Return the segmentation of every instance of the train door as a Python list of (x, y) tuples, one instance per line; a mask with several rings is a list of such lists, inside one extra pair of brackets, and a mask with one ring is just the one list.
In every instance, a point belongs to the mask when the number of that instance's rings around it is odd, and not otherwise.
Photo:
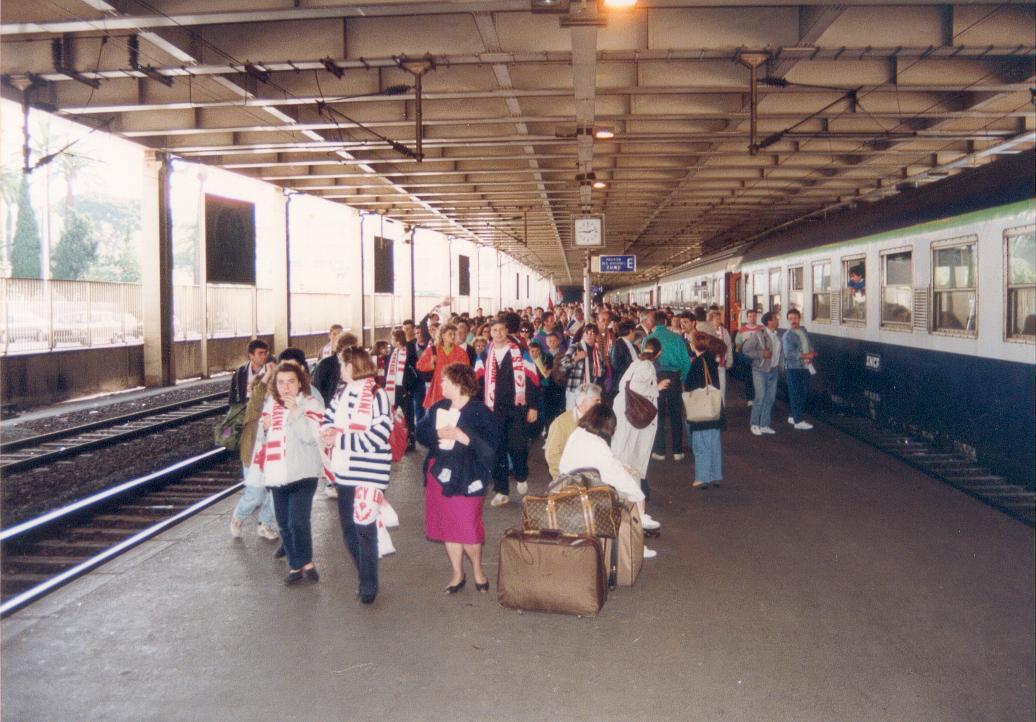
[(727, 272), (724, 277), (724, 301), (725, 323), (732, 336), (736, 333), (740, 326), (740, 312), (743, 306), (743, 293), (742, 272)]
[(649, 290), (648, 300), (648, 304), (647, 304), (649, 308), (653, 308), (654, 306), (654, 289), (650, 289), (652, 290)]

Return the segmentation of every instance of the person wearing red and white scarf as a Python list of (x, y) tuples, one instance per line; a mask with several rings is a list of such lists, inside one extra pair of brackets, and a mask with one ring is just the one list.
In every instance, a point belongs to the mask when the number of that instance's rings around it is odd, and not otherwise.
[(525, 495), (528, 490), (528, 426), (537, 421), (540, 396), (539, 375), (530, 356), (508, 337), (508, 325), (503, 319), (495, 319), (490, 330), (492, 341), (475, 363), (475, 371), (483, 386), (483, 402), (493, 413), (498, 425), (500, 441), (493, 470), (494, 487), (496, 494), (490, 504), (496, 507), (509, 503), (509, 472), (512, 467), (518, 493)]
[(319, 576), (313, 562), (311, 523), (312, 501), (322, 469), (320, 423), (324, 413), (324, 407), (318, 396), (311, 394), (308, 373), (298, 364), (285, 361), (278, 366), (261, 414), (255, 454), (249, 469), (250, 478), (261, 476), (263, 485), (272, 491), (273, 506), (289, 567), (285, 583), (291, 585), (306, 578), (313, 582), (319, 581)]
[(576, 407), (575, 391), (584, 383), (602, 385), (606, 374), (606, 369), (598, 340), (598, 328), (592, 323), (583, 326), (575, 342), (562, 359), (561, 366), (566, 372), (566, 410), (570, 411)]
[(392, 341), (392, 348), (385, 362), (385, 390), (394, 408), (402, 409), (407, 423), (408, 433), (408, 450), (412, 450), (415, 445), (414, 430), (416, 426), (414, 415), (414, 407), (410, 388), (407, 377), (407, 367), (409, 362), (413, 368), (416, 364), (416, 359), (409, 360), (410, 348), (409, 350), (405, 329), (394, 329), (391, 335)]
[(391, 469), (391, 451), (389, 442), (392, 426), (392, 407), (387, 392), (375, 384), (376, 368), (369, 354), (363, 348), (353, 347), (341, 353), (341, 375), (344, 385), (327, 408), (321, 433), (324, 443), (332, 447), (330, 467), (337, 487), (340, 522), (346, 546), (358, 569), (360, 601), (367, 605), (373, 602), (378, 592), (378, 521), (384, 500), (383, 491), (388, 486)]

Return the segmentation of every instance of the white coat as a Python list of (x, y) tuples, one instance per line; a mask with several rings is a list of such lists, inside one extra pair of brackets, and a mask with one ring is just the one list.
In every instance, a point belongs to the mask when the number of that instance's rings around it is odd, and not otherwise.
[(560, 472), (565, 473), (584, 468), (597, 468), (603, 482), (614, 488), (622, 499), (632, 502), (642, 502), (645, 497), (639, 483), (626, 469), (621, 461), (614, 457), (604, 439), (578, 427), (568, 439), (559, 464)]
[(628, 381), (633, 391), (647, 398), (657, 407), (659, 393), (657, 387), (657, 375), (654, 365), (651, 361), (637, 359), (631, 363), (617, 385), (618, 394), (613, 402), (613, 409), (617, 419), (616, 431), (611, 441), (611, 452), (623, 463), (637, 471), (641, 479), (645, 478), (655, 437), (658, 421), (657, 416), (645, 429), (637, 429), (630, 424), (625, 415), (626, 403), (626, 386)]

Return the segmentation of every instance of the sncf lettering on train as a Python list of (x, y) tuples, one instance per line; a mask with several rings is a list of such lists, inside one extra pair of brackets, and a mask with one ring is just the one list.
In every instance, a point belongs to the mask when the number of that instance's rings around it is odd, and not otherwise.
[(871, 353), (867, 353), (865, 360), (865, 368), (869, 371), (875, 372), (877, 373), (881, 371), (881, 357), (879, 354)]

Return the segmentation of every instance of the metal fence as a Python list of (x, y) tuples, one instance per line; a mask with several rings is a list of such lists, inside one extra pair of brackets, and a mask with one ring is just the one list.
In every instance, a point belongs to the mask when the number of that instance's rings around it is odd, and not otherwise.
[(135, 284), (0, 278), (0, 350), (1, 354), (47, 351), (56, 349), (142, 343), (143, 337), (143, 315), (141, 287)]
[(349, 329), (352, 318), (352, 294), (292, 292), (291, 297), (291, 333), (297, 335), (327, 332), (331, 325), (337, 323)]

